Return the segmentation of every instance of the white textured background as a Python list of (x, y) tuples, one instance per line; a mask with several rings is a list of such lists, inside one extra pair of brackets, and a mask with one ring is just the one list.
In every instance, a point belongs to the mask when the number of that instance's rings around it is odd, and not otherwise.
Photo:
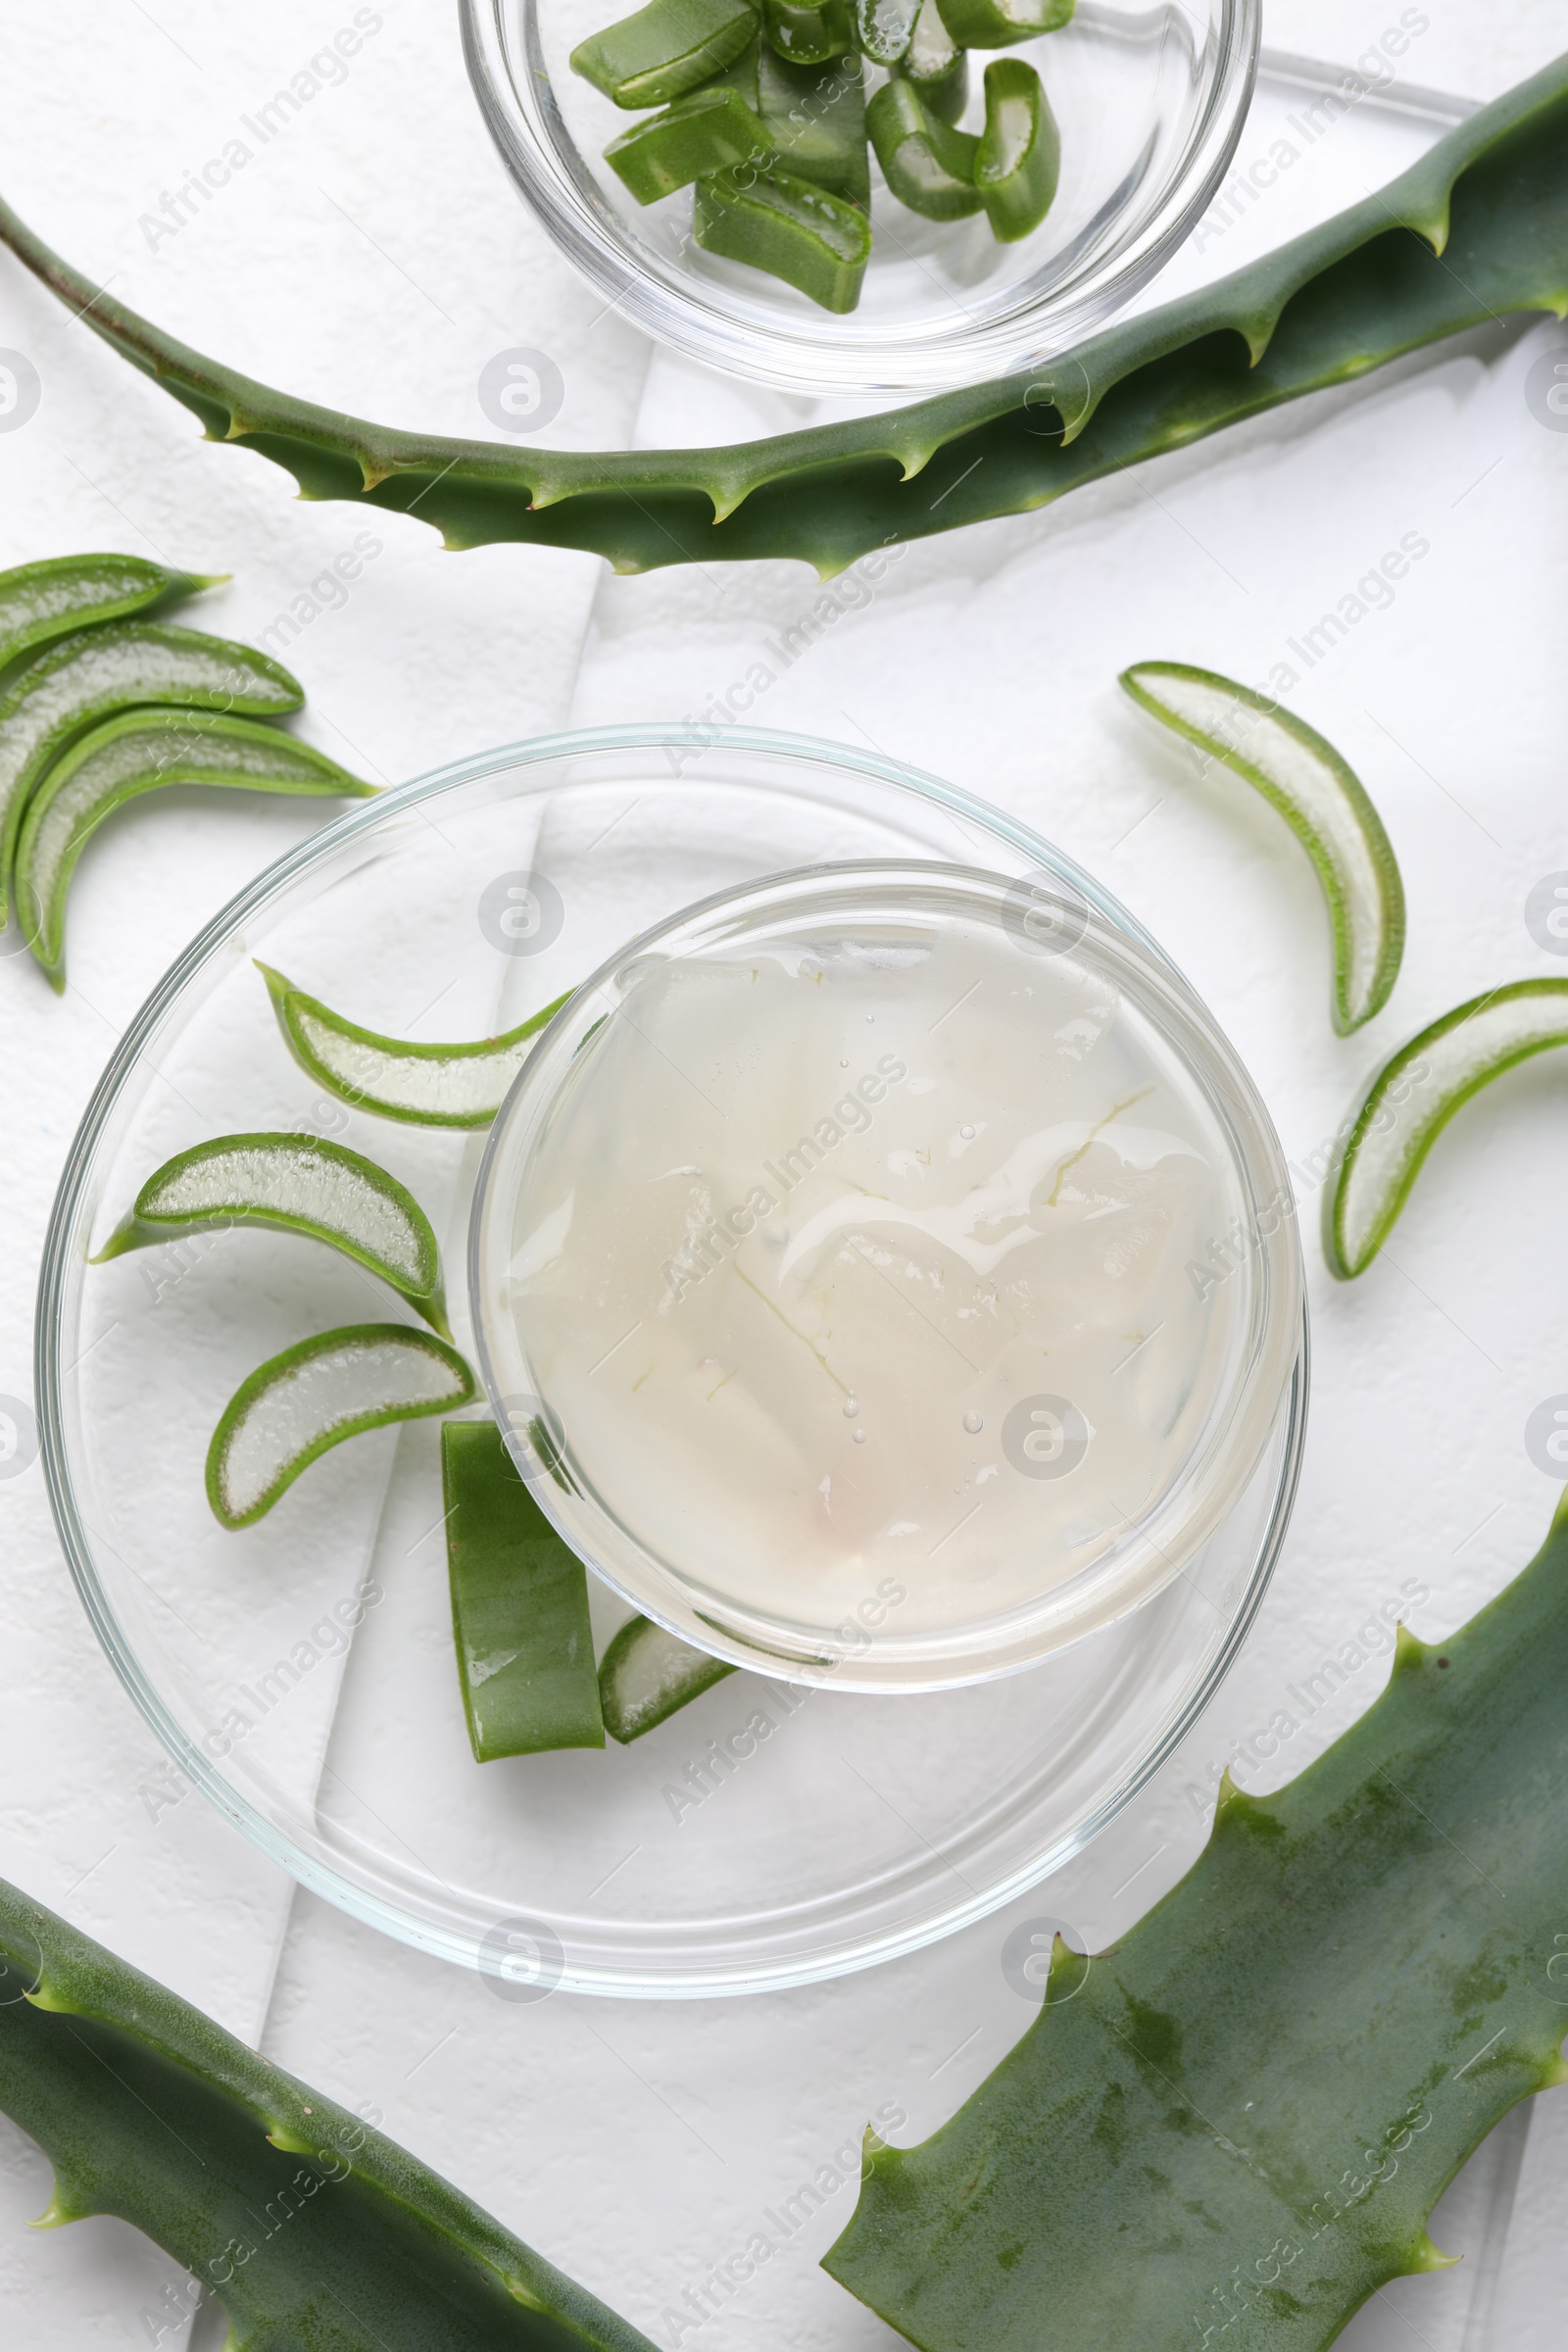
[[(1184, 963), (1249, 1057), (1294, 1154), (1313, 1148), (1396, 1038), (1480, 985), (1550, 965), (1521, 921), (1530, 882), (1564, 863), (1560, 680), (1568, 581), (1560, 525), (1568, 444), (1530, 419), (1522, 377), (1555, 331), (1541, 325), (1273, 420), (1032, 519), (924, 544), (776, 687), (766, 722), (879, 743), (1016, 809), (1100, 872)], [(671, 2310), (889, 2096), (925, 2132), (969, 2090), (1028, 2022), (997, 1967), (1012, 1912), (897, 1967), (786, 1997), (683, 2006), (555, 2000), (518, 2009), (306, 1898), (174, 1783), (100, 1654), (68, 1585), (35, 1466), (0, 1484), (0, 1870), (404, 2139), (667, 2344)], [(354, 15), (352, 0), (285, 0), (245, 12), (205, 0), (10, 0), (3, 192), (71, 258), (195, 345), (327, 404), (440, 432), (480, 432), (478, 370), (509, 344), (547, 349), (566, 379), (556, 443), (585, 447), (777, 430), (805, 410), (650, 354), (559, 262), (504, 181), (466, 88), (450, 7), (392, 0), (353, 67), (199, 218), (150, 251), (138, 219)], [(1097, 1940), (1112, 1936), (1177, 1876), (1202, 1834), (1193, 1790), (1284, 1704), (1283, 1693), (1413, 1574), (1432, 1589), (1421, 1631), (1456, 1624), (1533, 1549), (1553, 1495), (1521, 1444), (1528, 1409), (1568, 1383), (1558, 1343), (1568, 1292), (1559, 1228), (1561, 1071), (1534, 1064), (1445, 1144), (1389, 1256), (1351, 1293), (1313, 1279), (1318, 1377), (1305, 1482), (1285, 1560), (1247, 1655), (1186, 1754), (1048, 1899)], [(505, 547), (452, 558), (416, 522), (378, 517), (383, 554), (293, 648), (314, 741), (389, 781), (545, 727), (693, 710), (813, 595), (799, 566), (712, 567), (617, 582), (589, 558)], [(0, 343), (30, 355), (45, 388), (36, 417), (0, 441), (0, 564), (109, 545), (236, 576), (193, 620), (253, 637), (350, 541), (360, 517), (293, 503), (287, 479), (256, 456), (207, 448), (190, 421), (0, 259)], [(1410, 888), (1412, 939), (1395, 1005), (1350, 1046), (1329, 1037), (1323, 916), (1308, 872), (1267, 814), (1157, 759), (1115, 710), (1114, 670), (1141, 654), (1195, 659), (1251, 678), (1407, 530), (1432, 542), (1420, 569), (1297, 698), (1362, 769), (1389, 820)], [(72, 990), (57, 1004), (20, 959), (0, 956), (4, 1037), (0, 1396), (27, 1398), (35, 1265), (61, 1158), (113, 1038), (187, 934), (309, 823), (295, 808), (235, 807), (210, 816), (146, 807), (84, 865), (72, 902)], [(1406, 2283), (1356, 2324), (1358, 2346), (1539, 2352), (1561, 2341), (1564, 2117), (1547, 2108), (1491, 2144), (1436, 2234), (1472, 2256), (1465, 2273)], [(43, 2161), (0, 2117), (0, 2340), (13, 2352), (177, 2343), (169, 2262), (115, 2224), (24, 2234), (48, 2195)], [(688, 2345), (854, 2352), (895, 2340), (813, 2267), (849, 2211), (847, 2191)], [(1407, 78), (1485, 99), (1568, 45), (1568, 0), (1430, 0)], [(1399, 136), (1363, 110), (1203, 258), (1217, 270), (1362, 191)], [(1400, 14), (1390, 0), (1266, 0), (1271, 45), (1349, 63)], [(1374, 1693), (1374, 1666), (1251, 1774), (1255, 1786), (1302, 1763)]]

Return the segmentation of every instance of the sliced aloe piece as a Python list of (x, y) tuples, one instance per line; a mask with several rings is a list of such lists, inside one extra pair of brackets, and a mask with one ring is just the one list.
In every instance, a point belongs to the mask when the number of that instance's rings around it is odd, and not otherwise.
[(47, 771), (29, 800), (17, 843), (14, 883), (17, 910), (34, 956), (57, 990), (63, 989), (65, 904), (72, 872), (88, 839), (101, 823), (128, 801), (165, 786), (193, 784), (291, 795), (366, 798), (376, 790), (318, 751), (257, 720), (155, 710), (132, 712), (91, 729)]
[(644, 1616), (636, 1616), (619, 1629), (607, 1649), (599, 1670), (599, 1694), (605, 1728), (618, 1742), (626, 1743), (648, 1732), (734, 1671), (736, 1667), (691, 1645)]
[(29, 796), (52, 760), (84, 728), (135, 706), (161, 704), (257, 716), (275, 715), (301, 708), (304, 693), (290, 673), (269, 657), (236, 643), (156, 621), (128, 620), (77, 631), (37, 654), (16, 676), (0, 704), (0, 918), (4, 915), (17, 838)]
[(1377, 810), (1353, 771), (1333, 747), (1305, 722), (1245, 686), (1206, 670), (1172, 662), (1144, 662), (1122, 672), (1121, 685), (1145, 710), (1253, 785), (1284, 816), (1312, 858), (1328, 903), (1334, 938), (1334, 1027), (1345, 1036), (1365, 1022), (1385, 1004), (1399, 969), (1405, 927), (1404, 892), (1394, 852)]
[(72, 629), (125, 616), (221, 583), (228, 575), (196, 575), (171, 569), (141, 558), (118, 554), (87, 554), (33, 563), (0, 573), (0, 668)]
[(147, 1180), (129, 1212), (92, 1262), (104, 1262), (131, 1250), (161, 1244), (207, 1227), (248, 1226), (296, 1232), (340, 1250), (385, 1282), (438, 1331), (447, 1334), (437, 1242), (428, 1220), (411, 1193), (387, 1171), (345, 1146), (289, 1133), (254, 1133), (220, 1137), (174, 1155)]
[(354, 1025), (260, 960), (282, 1035), (296, 1060), (324, 1089), (360, 1109), (401, 1121), (444, 1128), (478, 1129), (491, 1123), (539, 1033), (569, 998), (564, 994), (511, 1032), (473, 1043), (414, 1044)]
[(235, 1392), (214, 1431), (207, 1457), (206, 1482), (211, 1508), (223, 1526), (235, 1530), (259, 1520), (312, 1462), (332, 1446), (385, 1424), (453, 1411), (471, 1401), (476, 1390), (470, 1369), (454, 1348), (427, 1333), (397, 1324), (368, 1324), (332, 1329), (288, 1348), (260, 1366)]
[(594, 1661), (585, 1568), (543, 1513), (522, 1480), (495, 1423), (449, 1423), (442, 1432), (443, 1482), (455, 1643), (470, 1741), (476, 1761), (572, 1747), (604, 1747), (605, 1732)]
[(1439, 1133), (1465, 1102), (1490, 1082), (1530, 1055), (1568, 1044), (1568, 979), (1538, 979), (1511, 984), (1460, 1004), (1409, 1041), (1376, 1075), (1358, 1113), (1334, 1186), (1324, 1200), (1324, 1248), (1331, 1271), (1344, 1280), (1360, 1274), (1383, 1246)]

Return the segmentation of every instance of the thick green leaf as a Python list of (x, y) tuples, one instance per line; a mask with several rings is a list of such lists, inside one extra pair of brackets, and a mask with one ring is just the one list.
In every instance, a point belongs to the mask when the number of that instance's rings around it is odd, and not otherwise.
[(112, 2213), (143, 2231), (217, 2294), (228, 2316), (234, 2352), (654, 2352), (649, 2340), (424, 2166), (341, 2107), (246, 2048), (204, 2015), (0, 1880), (0, 2105), (47, 2153), (56, 2172), (48, 2224)]
[(243, 443), (286, 466), (308, 498), (346, 498), (416, 514), (461, 548), (506, 539), (588, 549), (629, 572), (677, 562), (799, 557), (830, 575), (871, 549), (990, 517), (1036, 510), (1083, 484), (1322, 387), (1348, 382), (1397, 356), (1514, 312), (1568, 312), (1568, 58), (1471, 117), (1391, 185), (1222, 282), (1113, 327), (1033, 370), (875, 416), (723, 449), (595, 454), (498, 446), (388, 429), (276, 392), (179, 345), (61, 260), (2, 204), (0, 237), (88, 325), (198, 415), (211, 438)]
[(1390, 1688), (1361, 1720), (1295, 1783), (1260, 1800), (1224, 1786), (1210, 1844), (1188, 1876), (1112, 1951), (1086, 1964), (1057, 1941), (1043, 2014), (1013, 2052), (933, 2138), (907, 2151), (870, 2144), (859, 2204), (825, 2267), (925, 2352), (1322, 2352), (1370, 2294), (1394, 2278), (1439, 2266), (1425, 2227), (1438, 2196), (1487, 2132), (1523, 2096), (1568, 2078), (1559, 2054), (1568, 2007), (1568, 1504), (1532, 1566), (1449, 1642), (1428, 1648), (1401, 1631)]

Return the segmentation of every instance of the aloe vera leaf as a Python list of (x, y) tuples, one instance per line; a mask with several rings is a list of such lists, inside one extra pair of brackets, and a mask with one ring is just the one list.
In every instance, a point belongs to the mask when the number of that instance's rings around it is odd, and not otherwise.
[(289, 672), (267, 656), (239, 644), (160, 622), (133, 619), (81, 630), (47, 647), (17, 674), (0, 703), (0, 920), (4, 917), (18, 837), (30, 796), (51, 761), (85, 728), (135, 706), (162, 705), (269, 717), (297, 710), (304, 702), (303, 690)]
[(621, 1627), (609, 1644), (599, 1670), (599, 1693), (605, 1729), (621, 1744), (641, 1737), (737, 1669), (733, 1665), (695, 1647), (640, 1614)]
[(64, 936), (67, 890), (76, 862), (93, 831), (125, 803), (167, 785), (206, 785), (291, 795), (367, 798), (376, 790), (310, 746), (254, 720), (153, 710), (108, 720), (81, 738), (46, 772), (29, 799), (18, 838), (13, 884), (18, 915), (27, 933), (32, 953), (58, 991), (65, 986)]
[(1344, 1280), (1359, 1276), (1383, 1247), (1439, 1134), (1465, 1102), (1495, 1078), (1537, 1053), (1568, 1045), (1568, 979), (1535, 979), (1504, 986), (1454, 1007), (1408, 1042), (1376, 1073), (1358, 1112), (1335, 1182), (1324, 1201), (1324, 1249), (1331, 1271)]
[(368, 1324), (328, 1330), (278, 1353), (248, 1376), (227, 1404), (212, 1436), (206, 1466), (207, 1493), (215, 1515), (227, 1529), (243, 1528), (260, 1519), (311, 1463), (339, 1443), (390, 1423), (456, 1411), (477, 1394), (470, 1369), (454, 1348), (429, 1333), (397, 1324)]
[(292, 1232), (334, 1248), (382, 1280), (443, 1336), (448, 1336), (437, 1243), (428, 1219), (409, 1190), (373, 1161), (342, 1145), (295, 1133), (263, 1132), (220, 1137), (173, 1155), (145, 1182), (130, 1211), (91, 1261), (99, 1264), (134, 1249), (157, 1246), (209, 1227), (252, 1227)]
[(448, 1423), (442, 1430), (442, 1469), (455, 1645), (470, 1742), (476, 1761), (568, 1748), (605, 1746), (605, 1731), (595, 1667), (585, 1569), (540, 1509), (520, 1476), (495, 1423)]
[(56, 2175), (47, 2225), (111, 2214), (141, 2230), (219, 2297), (230, 2324), (229, 2344), (249, 2352), (654, 2352), (647, 2338), (416, 2158), (324, 2095), (251, 2051), (204, 2014), (0, 1880), (0, 2106), (48, 2155)]
[(362, 1110), (407, 1123), (472, 1130), (490, 1125), (542, 1029), (569, 999), (569, 991), (514, 1028), (499, 1036), (474, 1042), (417, 1044), (373, 1032), (350, 1022), (260, 961), (279, 1027), (295, 1060), (327, 1091)]
[(0, 668), (61, 635), (85, 625), (123, 617), (222, 583), (228, 575), (198, 575), (175, 570), (138, 557), (107, 553), (44, 560), (0, 573)]
[(1560, 2054), (1568, 2005), (1568, 1504), (1531, 1566), (1450, 1641), (1424, 1646), (1401, 1628), (1389, 1687), (1359, 1722), (1289, 1787), (1255, 1799), (1223, 1783), (1210, 1843), (1189, 1874), (1111, 1952), (1087, 1963), (1057, 1939), (1040, 2019), (954, 2118), (917, 2148), (868, 2147), (858, 2207), (825, 2267), (924, 2352), (1323, 2352), (1365, 2300), (1391, 2278), (1443, 2266), (1425, 2228), (1439, 2195), (1479, 2141), (1521, 2097), (1568, 2079)]
[(1398, 974), (1405, 935), (1405, 902), (1397, 860), (1375, 807), (1348, 763), (1314, 728), (1268, 698), (1215, 673), (1173, 662), (1136, 663), (1119, 681), (1133, 700), (1166, 726), (1250, 783), (1279, 811), (1303, 845), (1316, 870), (1330, 911), (1334, 952), (1333, 1021), (1338, 1034), (1348, 1035), (1384, 1005)]
[(0, 239), (90, 326), (199, 416), (209, 437), (254, 447), (288, 467), (307, 497), (355, 500), (415, 514), (440, 528), (452, 548), (514, 540), (589, 550), (627, 573), (677, 562), (799, 558), (830, 576), (872, 548), (1047, 505), (1082, 485), (1310, 392), (1356, 380), (1381, 364), (1509, 313), (1568, 311), (1568, 57), (1468, 118), (1390, 185), (1222, 281), (1113, 326), (1025, 373), (941, 395), (906, 408), (729, 448), (594, 453), (538, 450), (399, 432), (284, 395), (206, 359), (150, 325), (55, 255), (10, 209), (0, 204)]

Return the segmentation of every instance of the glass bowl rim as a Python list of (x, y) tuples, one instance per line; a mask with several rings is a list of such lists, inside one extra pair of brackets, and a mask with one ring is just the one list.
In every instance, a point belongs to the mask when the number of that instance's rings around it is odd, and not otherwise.
[(1258, 71), (1263, 0), (1215, 0), (1217, 62), (1203, 88), (1195, 122), (1147, 220), (1054, 299), (1049, 292), (1027, 301), (1014, 300), (993, 318), (957, 325), (938, 339), (896, 328), (874, 341), (839, 343), (814, 319), (765, 328), (730, 317), (721, 286), (706, 297), (673, 273), (666, 283), (605, 228), (562, 166), (512, 71), (504, 11), (536, 0), (458, 0), (466, 65), (482, 118), (508, 176), (555, 245), (602, 296), (646, 333), (669, 347), (729, 372), (801, 395), (848, 399), (941, 393), (1029, 368), (1124, 309), (1189, 236), (1223, 182), (1245, 128)]
[[(1156, 1583), (1146, 1569), (1135, 1591), (1102, 1563), (1001, 1616), (954, 1627), (946, 1649), (933, 1636), (906, 1652), (893, 1642), (873, 1674), (870, 1657), (840, 1654), (831, 1623), (770, 1617), (757, 1601), (741, 1613), (766, 1624), (751, 1637), (730, 1619), (719, 1590), (688, 1574), (600, 1492), (580, 1463), (555, 1487), (514, 1408), (545, 1384), (500, 1297), (516, 1243), (517, 1201), (564, 1093), (580, 1079), (584, 1049), (600, 1029), (626, 974), (668, 956), (732, 954), (736, 924), (794, 927), (816, 919), (911, 918), (932, 891), (953, 894), (966, 915), (1002, 921), (1020, 880), (959, 859), (887, 855), (813, 862), (731, 884), (661, 916), (615, 948), (558, 1009), (513, 1081), (486, 1134), (467, 1223), (466, 1279), (476, 1371), (515, 1464), (564, 1542), (629, 1606), (730, 1667), (777, 1674), (785, 1641), (803, 1642), (791, 1680), (870, 1695), (922, 1694), (1014, 1678), (1062, 1655), (1102, 1628), (1073, 1621), (1101, 1592), (1109, 1623), (1135, 1613), (1200, 1554), (1263, 1471), (1277, 1438), (1298, 1357), (1303, 1273), (1295, 1224), (1285, 1226), (1279, 1253), (1258, 1250), (1270, 1267), (1255, 1294), (1232, 1406), (1185, 1461), (1161, 1500), (1174, 1506), (1227, 1462), (1232, 1493), (1212, 1524), (1183, 1533), (1188, 1554), (1149, 1539), (1166, 1567)], [(1208, 1007), (1162, 951), (1152, 951), (1119, 908), (1110, 921), (1077, 895), (1098, 967), (1117, 989), (1147, 992), (1143, 1009), (1167, 1049), (1185, 1062), (1223, 1127), (1255, 1220), (1286, 1180), (1283, 1148), (1249, 1070)], [(557, 1423), (556, 1438), (569, 1463), (572, 1445)], [(1044, 888), (1043, 868), (1023, 881)]]
[[(495, 773), (584, 754), (692, 747), (691, 729), (681, 721), (562, 730), (469, 756), (358, 802), (265, 868), (217, 911), (176, 956), (133, 1016), (97, 1080), (67, 1152), (49, 1217), (41, 1258), (34, 1325), (34, 1383), (42, 1468), (58, 1538), (88, 1621), (125, 1692), (185, 1778), (259, 1849), (300, 1884), (348, 1915), (413, 1947), (473, 1969), (475, 1960), (458, 1936), (413, 1914), (311, 1853), (237, 1790), (180, 1728), (129, 1643), (102, 1586), (88, 1532), (78, 1512), (68, 1456), (60, 1339), (73, 1233), (98, 1143), (146, 1046), (190, 981), (260, 906), (379, 823), (444, 792)], [(1225, 1679), (1259, 1610), (1288, 1530), (1304, 1452), (1310, 1359), (1309, 1316), (1303, 1299), (1301, 1344), (1283, 1410), (1285, 1435), (1265, 1530), (1247, 1588), (1219, 1644), (1180, 1711), (1084, 1818), (1004, 1880), (915, 1922), (824, 1954), (805, 1955), (749, 1971), (659, 1982), (612, 1970), (563, 1972), (561, 1989), (612, 1997), (681, 1998), (735, 1996), (832, 1980), (927, 1947), (999, 1909), (1081, 1852), (1140, 1792), (1192, 1730)], [(731, 750), (826, 763), (901, 789), (979, 825), (1036, 862), (1070, 878), (1094, 904), (1183, 977), (1163, 949), (1091, 875), (1028, 827), (965, 790), (900, 760), (793, 731), (734, 727), (705, 731), (702, 752)]]

